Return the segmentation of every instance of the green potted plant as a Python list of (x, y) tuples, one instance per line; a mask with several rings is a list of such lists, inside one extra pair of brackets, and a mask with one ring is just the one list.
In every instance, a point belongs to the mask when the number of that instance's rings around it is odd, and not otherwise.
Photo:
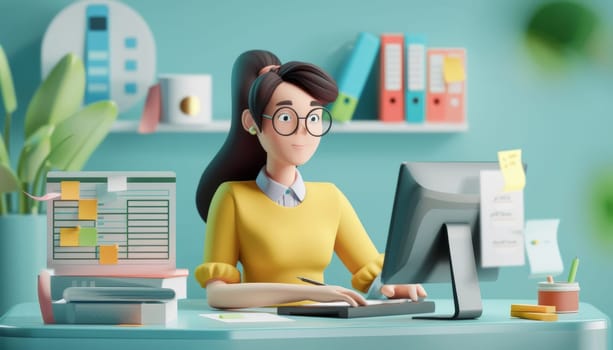
[(36, 90), (25, 112), (23, 145), (16, 163), (10, 160), (11, 118), (18, 106), (8, 59), (0, 45), (0, 92), (5, 112), (4, 128), (0, 138), (0, 280), (0, 294), (4, 295), (0, 303), (0, 314), (4, 313), (6, 308), (16, 302), (36, 299), (35, 277), (41, 267), (45, 267), (46, 247), (46, 217), (40, 214), (40, 202), (32, 200), (26, 193), (38, 196), (44, 194), (44, 187), (47, 171), (52, 170), (80, 171), (90, 156), (107, 135), (118, 114), (117, 105), (111, 101), (99, 101), (82, 107), (85, 88), (85, 70), (82, 60), (70, 52), (58, 62)]

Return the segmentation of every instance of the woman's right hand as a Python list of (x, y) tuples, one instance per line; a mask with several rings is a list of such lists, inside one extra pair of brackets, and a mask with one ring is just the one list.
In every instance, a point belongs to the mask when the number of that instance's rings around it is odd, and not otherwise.
[(352, 306), (367, 305), (366, 299), (361, 295), (353, 290), (338, 286), (330, 285), (326, 285), (324, 286), (304, 286), (309, 289), (307, 291), (306, 299), (319, 302), (337, 302), (341, 301), (349, 303)]

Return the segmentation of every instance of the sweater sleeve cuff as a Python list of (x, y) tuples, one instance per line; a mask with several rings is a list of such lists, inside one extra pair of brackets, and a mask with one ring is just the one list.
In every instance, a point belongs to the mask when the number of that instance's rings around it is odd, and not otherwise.
[(356, 289), (364, 293), (368, 291), (370, 286), (378, 275), (381, 273), (383, 262), (384, 255), (380, 254), (378, 257), (364, 266), (353, 275), (352, 282), (352, 286)]
[(222, 280), (227, 283), (237, 283), (241, 281), (240, 273), (236, 267), (229, 264), (223, 263), (205, 263), (198, 266), (195, 270), (194, 274), (197, 281), (198, 281), (202, 288), (205, 288), (208, 281), (212, 279)]

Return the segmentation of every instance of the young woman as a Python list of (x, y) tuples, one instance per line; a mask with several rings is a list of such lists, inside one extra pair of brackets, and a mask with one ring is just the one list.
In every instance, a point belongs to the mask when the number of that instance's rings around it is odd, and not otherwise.
[[(361, 292), (381, 293), (387, 297), (418, 298), (427, 295), (420, 285), (381, 285), (378, 281), (384, 257), (377, 252), (348, 200), (332, 183), (304, 182), (296, 167), (308, 161), (317, 149), (321, 138), (329, 131), (332, 122), (330, 114), (323, 106), (335, 100), (338, 92), (335, 82), (328, 74), (312, 64), (297, 62), (281, 63), (274, 54), (264, 51), (247, 51), (236, 60), (232, 76), (232, 124), (226, 142), (202, 175), (196, 197), (197, 207), (206, 224), (204, 262), (195, 271), (196, 278), (207, 291), (208, 302), (212, 307), (223, 308), (255, 307), (306, 301), (344, 301), (354, 306), (366, 304), (365, 299), (358, 292), (338, 286), (314, 286), (301, 281), (298, 276), (323, 282), (323, 273), (335, 252), (352, 274), (352, 286)], [(236, 265), (240, 262), (242, 266), (242, 277)]]

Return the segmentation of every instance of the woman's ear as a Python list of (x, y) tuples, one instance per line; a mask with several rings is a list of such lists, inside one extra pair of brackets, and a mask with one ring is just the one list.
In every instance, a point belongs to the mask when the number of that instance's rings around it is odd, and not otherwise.
[(249, 109), (244, 109), (242, 113), (241, 120), (242, 118), (242, 125), (245, 131), (246, 131), (253, 135), (257, 134), (259, 132), (259, 128), (258, 128), (252, 115)]

